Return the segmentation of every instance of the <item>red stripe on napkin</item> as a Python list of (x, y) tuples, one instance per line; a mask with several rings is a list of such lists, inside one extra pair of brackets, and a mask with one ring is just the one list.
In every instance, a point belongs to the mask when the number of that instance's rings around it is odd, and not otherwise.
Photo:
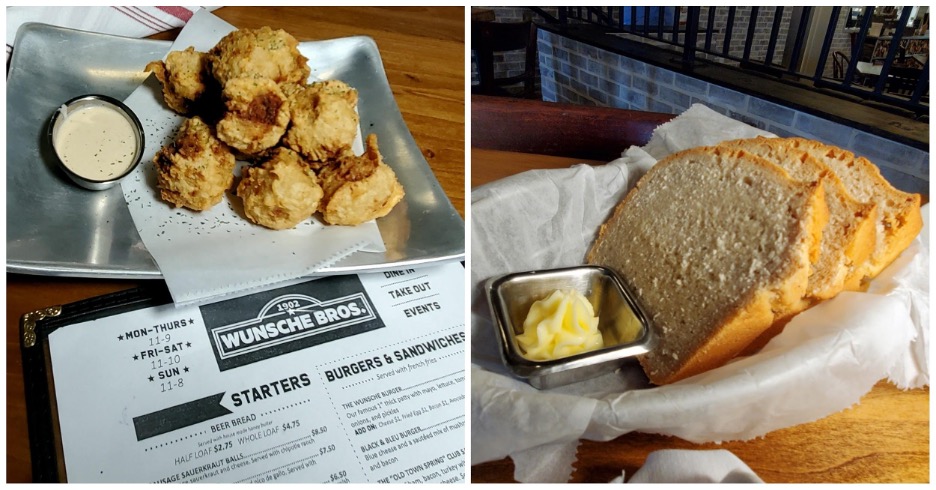
[(128, 17), (145, 26), (157, 32), (164, 30), (164, 29), (154, 25), (146, 20), (135, 15), (135, 13), (128, 11), (121, 7), (111, 7), (114, 9)]
[(157, 6), (156, 8), (181, 20), (187, 23), (191, 18), (193, 14), (190, 10), (183, 7), (169, 6), (171, 7), (163, 7)]
[(130, 7), (142, 17), (146, 18), (156, 25), (160, 25), (162, 30), (167, 30), (172, 29), (176, 27), (158, 18), (147, 12), (141, 8), (137, 7)]

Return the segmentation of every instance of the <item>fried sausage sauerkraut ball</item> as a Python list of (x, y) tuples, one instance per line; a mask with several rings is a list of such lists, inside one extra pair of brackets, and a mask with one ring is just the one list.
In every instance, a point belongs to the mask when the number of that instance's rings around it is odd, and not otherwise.
[(222, 94), (225, 101), (226, 111), (216, 127), (218, 137), (232, 147), (248, 155), (253, 155), (275, 146), (285, 132), (290, 120), (289, 106), (285, 96), (277, 84), (270, 79), (236, 78), (230, 80), (224, 85)]
[(187, 120), (183, 123), (173, 143), (163, 148), (153, 158), (157, 174), (157, 182), (162, 199), (176, 205), (199, 211), (208, 209), (220, 202), (225, 191), (230, 188), (233, 182), (233, 171), (235, 164), (235, 158), (230, 149), (214, 136), (210, 127), (199, 118), (195, 117)]
[(300, 222), (310, 217), (316, 212), (323, 194), (318, 177), (297, 153), (282, 147), (276, 147), (268, 158), (261, 166), (245, 168), (245, 174), (237, 188), (237, 195), (242, 198), (246, 216), (254, 223), (276, 230), (295, 227)]
[(358, 91), (339, 80), (310, 83), (308, 60), (299, 52), (297, 40), (283, 30), (263, 27), (256, 29), (239, 29), (224, 36), (208, 53), (200, 53), (191, 48), (170, 52), (164, 61), (154, 61), (146, 66), (162, 83), (165, 103), (174, 110), (192, 118), (184, 122), (174, 142), (158, 152), (154, 159), (160, 196), (169, 203), (195, 210), (205, 210), (218, 203), (233, 183), (235, 158), (244, 158), (255, 165), (246, 168), (235, 193), (243, 200), (244, 213), (251, 222), (273, 229), (289, 229), (320, 211), (325, 222), (336, 225), (355, 225), (387, 215), (404, 197), (404, 191), (392, 169), (382, 161), (374, 134), (367, 138), (365, 154), (355, 157), (352, 147), (359, 130)]
[(307, 64), (308, 59), (301, 55), (298, 49), (298, 41), (292, 36), (282, 29), (274, 30), (267, 26), (256, 29), (241, 29), (233, 31), (220, 40), (209, 53), (213, 76), (222, 86), (231, 79), (244, 77), (272, 79), (275, 83), (304, 83), (309, 78), (310, 70)]
[(404, 191), (391, 168), (383, 163), (378, 147), (376, 135), (372, 134), (367, 137), (365, 153), (359, 157), (347, 153), (336, 161), (322, 168), (319, 173), (321, 184), (325, 194), (319, 208), (325, 221), (334, 225), (355, 225), (387, 215), (404, 196)]
[(165, 61), (153, 61), (146, 66), (145, 71), (152, 71), (163, 86), (163, 93), (166, 104), (173, 110), (184, 115), (190, 114), (197, 106), (198, 101), (205, 93), (212, 80), (209, 72), (207, 54), (195, 51), (191, 46), (183, 51), (172, 51), (168, 53)]
[(334, 158), (349, 151), (359, 128), (359, 118), (355, 109), (358, 98), (357, 91), (341, 81), (332, 80), (323, 82), (317, 82), (302, 88), (292, 88), (290, 97), (291, 119), (292, 123), (283, 140), (284, 144), (302, 155), (317, 167), (317, 163)]

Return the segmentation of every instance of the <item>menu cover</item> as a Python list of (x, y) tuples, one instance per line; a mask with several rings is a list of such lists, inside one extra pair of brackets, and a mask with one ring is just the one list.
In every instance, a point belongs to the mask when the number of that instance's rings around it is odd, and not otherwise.
[(21, 327), (30, 444), (35, 481), (103, 482), (463, 482), (465, 478), (465, 378), (464, 267), (457, 262), (432, 267), (296, 281), (280, 287), (200, 306), (175, 307), (163, 282), (25, 315)]

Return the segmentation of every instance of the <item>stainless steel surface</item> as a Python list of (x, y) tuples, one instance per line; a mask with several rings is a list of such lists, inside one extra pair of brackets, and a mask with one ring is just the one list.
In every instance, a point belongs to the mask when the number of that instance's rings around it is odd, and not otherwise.
[[(60, 169), (74, 182), (85, 189), (94, 190), (105, 190), (115, 186), (125, 177), (136, 168), (140, 161), (145, 144), (145, 139), (142, 125), (132, 110), (119, 100), (101, 94), (87, 94), (64, 102), (60, 107), (54, 110), (48, 125), (47, 138), (48, 142), (52, 147)], [(106, 106), (121, 113), (134, 130), (134, 153), (135, 157), (126, 171), (114, 178), (103, 180), (96, 180), (83, 177), (71, 171), (65, 163), (55, 143), (59, 127), (67, 120), (67, 114), (92, 105), (101, 105)]]
[[(126, 38), (37, 24), (25, 24), (18, 32), (7, 78), (7, 272), (80, 277), (160, 278), (158, 268), (140, 240), (119, 187), (97, 192), (77, 188), (57, 165), (54, 152), (44, 136), (51, 113), (64, 101), (86, 93), (99, 93), (123, 100), (146, 78), (142, 68), (150, 61), (163, 58), (171, 46), (170, 42)], [(326, 53), (315, 53), (319, 63), (313, 71), (317, 76), (341, 79), (358, 89), (361, 128), (377, 134), (386, 163), (394, 168), (406, 192), (406, 198), (378, 224), (387, 248), (385, 253), (356, 253), (318, 274), (351, 273), (408, 267), (464, 258), (464, 223), (449, 201), (404, 123), (389, 86), (376, 45), (369, 37), (352, 37), (333, 44), (339, 49)], [(300, 51), (309, 49), (307, 43), (300, 43)]]
[[(636, 356), (648, 352), (656, 342), (650, 323), (634, 297), (610, 269), (598, 266), (582, 266), (570, 268), (517, 273), (490, 279), (486, 284), (488, 298), (501, 347), (502, 359), (515, 376), (525, 379), (533, 386), (539, 389), (551, 388), (591, 378), (612, 371), (629, 362), (634, 362)], [(609, 345), (601, 349), (551, 361), (532, 361), (524, 358), (515, 337), (522, 333), (523, 322), (534, 301), (543, 299), (557, 289), (575, 289), (589, 300), (599, 318), (599, 329), (605, 338), (621, 338), (616, 331), (620, 314), (633, 314), (641, 325), (640, 333), (633, 341)]]

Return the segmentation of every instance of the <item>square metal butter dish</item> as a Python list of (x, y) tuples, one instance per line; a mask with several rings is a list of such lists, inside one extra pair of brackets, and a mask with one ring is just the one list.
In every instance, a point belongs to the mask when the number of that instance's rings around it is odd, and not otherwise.
[[(598, 266), (582, 266), (569, 268), (517, 273), (493, 278), (487, 281), (486, 290), (500, 345), (501, 356), (513, 374), (539, 389), (546, 389), (588, 379), (613, 371), (627, 362), (636, 362), (635, 357), (652, 349), (656, 339), (647, 317), (632, 294), (614, 272), (607, 268)], [(525, 357), (516, 337), (523, 333), (523, 323), (533, 303), (545, 298), (558, 289), (574, 289), (588, 299), (599, 319), (598, 328), (604, 340), (604, 348), (550, 361), (533, 361)], [(635, 337), (631, 340), (620, 339), (632, 337), (635, 324), (637, 329)]]

